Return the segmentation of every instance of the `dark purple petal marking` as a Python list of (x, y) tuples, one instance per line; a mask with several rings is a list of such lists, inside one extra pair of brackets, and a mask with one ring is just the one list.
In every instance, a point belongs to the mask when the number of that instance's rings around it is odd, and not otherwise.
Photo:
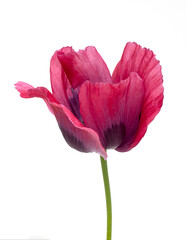
[(89, 152), (87, 148), (85, 147), (83, 142), (81, 142), (78, 138), (77, 140), (76, 136), (71, 133), (66, 129), (62, 128), (59, 124), (60, 129), (62, 132), (63, 136), (70, 147), (71, 147), (81, 152), (85, 152), (85, 153)]
[(105, 131), (104, 132), (105, 146), (106, 144), (105, 148), (108, 149), (114, 149), (120, 145), (122, 143), (126, 133), (126, 128), (124, 124), (122, 123), (118, 125), (116, 124), (112, 124), (112, 127), (109, 128)]
[(72, 93), (70, 97), (69, 96), (69, 100), (72, 110), (73, 114), (83, 123), (83, 119), (80, 113), (79, 100), (78, 96), (79, 92), (79, 89), (77, 88), (74, 90), (72, 87), (71, 89), (71, 93)]

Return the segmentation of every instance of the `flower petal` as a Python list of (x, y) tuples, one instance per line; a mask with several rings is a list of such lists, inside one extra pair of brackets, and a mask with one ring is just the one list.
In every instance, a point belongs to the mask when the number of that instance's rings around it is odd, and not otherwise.
[(67, 92), (70, 92), (70, 90), (72, 87), (69, 82), (65, 73), (61, 65), (57, 56), (57, 52), (55, 52), (51, 59), (50, 66), (50, 75), (52, 90), (54, 96), (58, 101), (60, 103), (67, 107), (70, 111), (71, 109), (71, 108), (68, 97)]
[(73, 49), (69, 47), (63, 48), (57, 52), (58, 56), (58, 57), (63, 68), (71, 84), (74, 89), (81, 85), (82, 84), (87, 80), (91, 81), (92, 82), (112, 82), (110, 73), (105, 63), (100, 55), (97, 51), (95, 47), (89, 46), (84, 50), (80, 50), (76, 53)]
[(55, 98), (47, 89), (43, 87), (33, 88), (32, 86), (22, 82), (18, 82), (16, 85), (16, 89), (20, 92), (22, 97), (27, 98), (38, 97), (43, 99), (47, 104), (52, 111), (55, 116), (59, 126), (65, 139), (70, 146), (75, 149), (82, 152), (96, 152), (103, 156), (106, 160), (107, 156), (107, 155), (103, 147), (102, 146), (97, 133), (93, 130), (84, 126), (64, 105), (59, 104), (57, 100)]
[[(57, 50), (52, 57), (51, 59), (50, 68), (50, 72), (52, 91), (54, 96), (58, 101), (60, 103), (67, 107), (81, 122), (82, 120), (82, 118), (79, 112), (79, 101), (77, 95), (78, 97), (78, 89), (73, 90), (73, 89), (67, 77), (57, 56)], [(65, 48), (67, 52), (68, 49), (69, 48)]]
[(161, 67), (159, 62), (155, 57), (154, 53), (150, 50), (145, 48), (143, 48), (139, 45), (133, 42), (134, 43), (128, 42), (130, 43), (127, 43), (120, 61), (119, 62), (116, 67), (112, 75), (113, 82), (116, 83), (127, 78), (130, 74), (131, 72), (135, 72), (144, 80), (145, 92), (145, 98), (149, 96), (152, 92), (157, 90), (158, 87), (162, 88), (163, 76), (162, 77)]
[(150, 49), (143, 48), (135, 43), (128, 42), (124, 50), (123, 54), (113, 73), (112, 78), (115, 83), (119, 82), (127, 78), (131, 72), (137, 72), (144, 81), (144, 101), (140, 117), (140, 121), (133, 143), (126, 148), (121, 146), (115, 150), (121, 151), (125, 151), (129, 150), (138, 144), (141, 139), (144, 135), (147, 129), (148, 124), (153, 120), (160, 110), (163, 102), (163, 91), (164, 91), (162, 83), (163, 83), (163, 78), (159, 61), (155, 57), (154, 53)]
[(159, 112), (162, 106), (163, 102), (163, 88), (159, 88), (158, 90), (157, 88), (157, 92), (153, 92), (149, 98), (144, 102), (144, 105), (143, 105), (138, 128), (134, 137), (134, 140), (128, 148), (126, 149), (121, 146), (115, 150), (122, 152), (124, 151), (128, 151), (135, 147), (138, 144), (145, 134), (147, 130), (148, 125), (152, 122), (155, 117)]
[(19, 92), (21, 97), (25, 98), (29, 98), (28, 94), (28, 90), (33, 88), (34, 87), (29, 84), (19, 81), (19, 83), (18, 81), (15, 85), (15, 87)]
[(93, 84), (88, 81), (83, 84), (80, 89), (79, 97), (80, 107), (80, 112), (84, 120), (85, 126), (89, 127), (93, 129), (98, 133), (104, 148), (116, 148), (121, 145), (126, 145), (133, 137), (138, 126), (143, 100), (144, 93), (144, 89), (143, 80), (135, 73), (131, 73), (129, 77), (124, 81), (117, 84), (101, 83), (97, 83)]

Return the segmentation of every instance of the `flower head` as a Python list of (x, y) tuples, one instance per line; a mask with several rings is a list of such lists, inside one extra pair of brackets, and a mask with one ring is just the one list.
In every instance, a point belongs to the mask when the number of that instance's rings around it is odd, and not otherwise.
[(146, 132), (148, 124), (153, 120), (160, 110), (163, 102), (163, 79), (160, 64), (151, 50), (143, 48), (139, 44), (128, 42), (122, 56), (111, 76), (107, 66), (95, 48), (90, 46), (83, 50), (76, 52), (69, 46), (55, 52), (51, 59), (50, 72), (52, 93), (43, 87), (39, 87), (35, 88), (28, 84), (23, 82), (19, 82), (15, 85), (21, 97), (26, 98), (38, 97), (43, 99), (46, 103), (49, 109), (55, 116), (62, 133), (65, 139), (70, 146), (82, 152), (97, 152), (106, 159), (107, 155), (105, 150), (111, 148), (121, 152), (128, 151), (137, 145)]

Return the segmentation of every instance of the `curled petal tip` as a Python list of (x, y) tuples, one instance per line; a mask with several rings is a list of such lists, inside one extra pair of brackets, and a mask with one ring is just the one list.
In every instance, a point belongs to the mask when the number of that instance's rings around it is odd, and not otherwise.
[(20, 82), (18, 82), (15, 84), (14, 85), (16, 89), (20, 94), (20, 96), (24, 98), (28, 98), (29, 97), (28, 94), (28, 90), (33, 88), (34, 87), (24, 82), (18, 81)]

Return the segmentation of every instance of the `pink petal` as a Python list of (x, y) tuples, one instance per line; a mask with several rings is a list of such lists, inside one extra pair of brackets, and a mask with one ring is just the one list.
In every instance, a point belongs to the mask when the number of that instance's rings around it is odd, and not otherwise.
[[(24, 82), (22, 82), (20, 81), (15, 84), (15, 88), (19, 91), (21, 97), (26, 98), (31, 98), (32, 96), (30, 94), (31, 90), (36, 88)], [(48, 90), (44, 88), (37, 88), (38, 89), (37, 93), (38, 97), (43, 98), (43, 99), (46, 103), (51, 113), (53, 114), (53, 111), (49, 103), (44, 98), (43, 94), (44, 90), (46, 93), (45, 93), (46, 95)], [(52, 100), (57, 103), (58, 103), (56, 99), (51, 95), (50, 98), (52, 97), (51, 102)], [(40, 90), (43, 89), (42, 91)]]
[(144, 80), (145, 92), (145, 98), (149, 96), (152, 92), (157, 90), (158, 87), (162, 88), (163, 76), (162, 77), (161, 67), (159, 62), (155, 57), (154, 53), (150, 50), (145, 48), (143, 48), (135, 43), (128, 42), (130, 43), (127, 43), (122, 56), (113, 73), (112, 78), (114, 83), (118, 83), (120, 81), (125, 79), (129, 76), (131, 72), (135, 72)]
[(110, 74), (108, 69), (105, 63), (100, 55), (97, 51), (95, 47), (89, 46), (84, 50), (80, 50), (76, 53), (72, 48), (68, 47), (62, 49), (58, 51), (58, 57), (63, 68), (71, 84), (74, 89), (81, 85), (82, 84), (87, 80), (91, 81), (92, 82), (112, 82)]
[(119, 146), (124, 147), (130, 142), (134, 135), (138, 126), (139, 121), (139, 117), (143, 101), (144, 93), (144, 89), (143, 80), (135, 73), (131, 73), (128, 79), (117, 84), (101, 83), (97, 83), (93, 84), (88, 81), (84, 83), (81, 87), (79, 95), (80, 107), (80, 112), (84, 120), (85, 126), (90, 127), (98, 133), (104, 148), (116, 148)]
[(65, 139), (70, 146), (75, 149), (82, 152), (96, 152), (103, 156), (106, 160), (107, 156), (107, 155), (103, 147), (102, 146), (97, 133), (93, 130), (84, 126), (64, 105), (59, 104), (57, 100), (55, 98), (46, 88), (42, 87), (34, 88), (31, 86), (27, 84), (22, 82), (18, 82), (16, 85), (16, 89), (20, 92), (22, 97), (27, 98), (38, 97), (43, 99), (47, 104), (52, 111), (55, 116), (59, 126)]
[(29, 98), (28, 94), (28, 90), (34, 88), (34, 87), (26, 83), (20, 81), (15, 84), (15, 88), (20, 92), (20, 96), (24, 98)]
[[(50, 68), (50, 72), (52, 91), (54, 96), (58, 101), (60, 103), (67, 107), (81, 122), (82, 120), (79, 110), (78, 91), (80, 90), (76, 89), (74, 91), (67, 77), (57, 56), (57, 50), (52, 57), (51, 60)], [(67, 50), (70, 48), (65, 48), (67, 52)]]
[(67, 107), (70, 111), (71, 109), (71, 108), (68, 97), (67, 92), (70, 92), (71, 90), (71, 86), (63, 69), (61, 65), (57, 56), (57, 52), (55, 52), (51, 59), (50, 66), (50, 74), (52, 90), (54, 96), (59, 102), (60, 103)]
[[(147, 99), (146, 100), (143, 106), (140, 119), (139, 125), (133, 142), (129, 148), (128, 150), (132, 149), (134, 147), (138, 144), (145, 134), (147, 130), (148, 125), (152, 122), (155, 117), (159, 112), (162, 106), (163, 102), (163, 88), (160, 87), (159, 90), (157, 87), (157, 92), (153, 92), (149, 98)], [(121, 151), (121, 149), (116, 149), (119, 151)]]
[[(136, 72), (144, 81), (144, 101), (141, 112), (139, 125), (135, 137), (134, 142), (127, 148), (129, 150), (138, 144), (141, 139), (144, 135), (147, 129), (148, 124), (153, 120), (160, 110), (163, 102), (163, 91), (164, 91), (162, 83), (163, 83), (163, 78), (159, 61), (155, 57), (154, 53), (150, 49), (143, 48), (135, 43), (128, 42), (124, 50), (123, 54), (113, 73), (112, 78), (115, 83), (119, 82), (127, 78), (131, 72)], [(116, 150), (121, 151), (126, 151), (127, 149), (121, 147)]]

